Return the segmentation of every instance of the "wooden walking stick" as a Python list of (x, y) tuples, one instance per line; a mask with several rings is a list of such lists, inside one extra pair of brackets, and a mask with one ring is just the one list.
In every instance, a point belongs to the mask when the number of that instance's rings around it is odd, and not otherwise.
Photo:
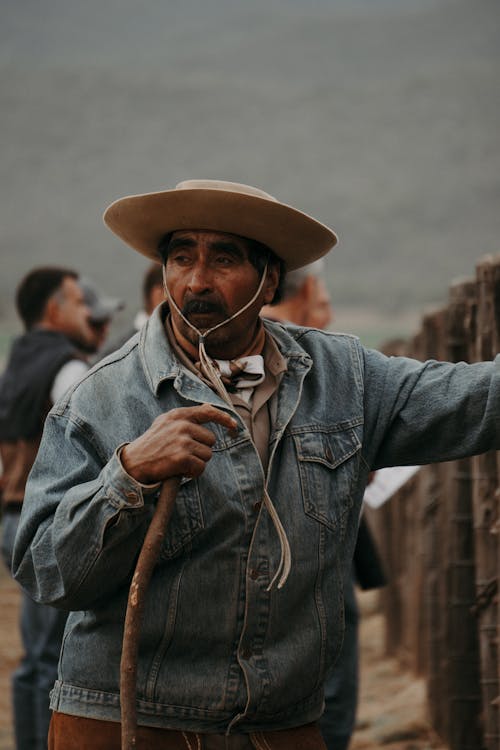
[(137, 708), (136, 704), (137, 662), (140, 628), (144, 611), (146, 591), (154, 568), (157, 562), (180, 484), (180, 477), (173, 477), (164, 481), (160, 492), (155, 511), (142, 546), (130, 587), (125, 620), (120, 670), (121, 739), (121, 750), (135, 750), (137, 746)]

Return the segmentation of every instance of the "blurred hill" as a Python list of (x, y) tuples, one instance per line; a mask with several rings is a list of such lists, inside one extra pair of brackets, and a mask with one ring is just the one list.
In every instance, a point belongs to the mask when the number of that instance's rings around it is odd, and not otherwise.
[(252, 183), (334, 226), (342, 242), (327, 262), (328, 282), (337, 310), (337, 326), (349, 331), (373, 318), (406, 330), (423, 305), (444, 299), (453, 276), (473, 273), (477, 257), (500, 251), (499, 44), (500, 10), (497, 0), (251, 0), (145, 0), (141, 5), (131, 0), (44, 0), (3, 0), (0, 12), (0, 140), (1, 144), (0, 231), (2, 270), (0, 281), (0, 329), (16, 327), (12, 291), (24, 272), (41, 263), (66, 263), (95, 278), (106, 292), (127, 299), (127, 308), (118, 323), (126, 326), (140, 303), (139, 284), (147, 262), (123, 245), (102, 225), (101, 214), (106, 205), (121, 195), (165, 188), (189, 177), (214, 177)]

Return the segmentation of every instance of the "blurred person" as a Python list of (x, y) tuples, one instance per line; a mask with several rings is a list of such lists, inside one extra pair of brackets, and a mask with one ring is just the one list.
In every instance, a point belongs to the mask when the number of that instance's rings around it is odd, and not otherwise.
[(139, 310), (135, 316), (132, 327), (124, 334), (113, 341), (104, 348), (101, 356), (104, 356), (118, 349), (132, 336), (140, 330), (147, 321), (154, 310), (165, 298), (163, 284), (162, 268), (156, 263), (152, 263), (147, 269), (142, 282), (142, 291), (143, 307)]
[[(325, 683), (325, 709), (319, 723), (328, 750), (347, 750), (354, 730), (357, 709), (359, 676), (358, 641), (358, 629), (359, 615), (355, 589), (356, 582), (362, 589), (378, 588), (386, 583), (381, 561), (367, 522), (361, 515), (352, 568), (344, 581), (344, 605), (345, 631), (341, 652)], [(279, 303), (262, 307), (261, 315), (269, 319), (302, 326), (323, 329), (333, 322), (334, 314), (330, 296), (322, 277), (325, 271), (325, 262), (321, 259), (287, 274), (281, 288), (281, 299)]]
[(165, 293), (163, 283), (163, 275), (161, 265), (153, 262), (148, 268), (144, 276), (142, 284), (143, 307), (142, 316), (137, 315), (135, 329), (138, 331), (151, 315), (157, 306), (165, 300)]
[(83, 343), (83, 350), (91, 356), (91, 361), (94, 361), (96, 355), (101, 355), (104, 346), (108, 337), (110, 328), (114, 315), (119, 311), (123, 309), (125, 305), (121, 300), (104, 296), (88, 277), (80, 277), (79, 284), (83, 291), (85, 303), (89, 310), (89, 317), (88, 321), (89, 333), (89, 338)]
[(294, 323), (295, 325), (325, 329), (333, 322), (334, 314), (329, 293), (322, 277), (325, 270), (324, 259), (320, 259), (302, 268), (287, 273), (282, 286), (282, 295), (279, 303), (262, 307), (261, 315), (269, 319)]
[[(2, 555), (7, 568), (11, 569), (13, 544), (21, 513), (27, 478), (37, 452), (45, 418), (52, 404), (80, 377), (88, 370), (82, 351), (92, 334), (87, 323), (89, 313), (76, 273), (70, 269), (57, 267), (42, 267), (31, 270), (22, 280), (17, 288), (16, 307), (26, 331), (14, 340), (4, 373), (0, 376), (0, 451), (2, 467)], [(21, 602), (20, 628), (24, 653), (12, 679), (14, 727), (17, 750), (41, 750), (47, 746), (47, 735), (50, 718), (49, 693), (56, 677), (61, 640), (67, 613), (35, 602), (23, 591)]]

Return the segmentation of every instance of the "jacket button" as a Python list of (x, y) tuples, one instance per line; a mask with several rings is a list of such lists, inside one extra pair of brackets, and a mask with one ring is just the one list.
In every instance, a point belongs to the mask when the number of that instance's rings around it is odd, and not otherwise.
[(253, 504), (253, 509), (257, 514), (260, 510), (262, 505), (262, 501), (258, 501)]
[(244, 648), (241, 652), (241, 657), (246, 660), (250, 659), (252, 655), (252, 651), (248, 648)]
[(253, 580), (257, 580), (259, 577), (260, 573), (258, 569), (252, 568), (249, 573), (251, 579)]

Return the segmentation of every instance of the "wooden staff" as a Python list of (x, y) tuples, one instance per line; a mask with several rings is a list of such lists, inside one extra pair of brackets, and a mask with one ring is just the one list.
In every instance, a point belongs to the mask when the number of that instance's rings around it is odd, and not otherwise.
[(137, 660), (140, 630), (145, 604), (147, 588), (154, 568), (157, 562), (180, 484), (180, 477), (173, 477), (164, 481), (160, 492), (155, 511), (142, 546), (130, 587), (125, 620), (120, 670), (121, 739), (121, 750), (134, 750), (137, 746), (137, 708), (136, 704)]

